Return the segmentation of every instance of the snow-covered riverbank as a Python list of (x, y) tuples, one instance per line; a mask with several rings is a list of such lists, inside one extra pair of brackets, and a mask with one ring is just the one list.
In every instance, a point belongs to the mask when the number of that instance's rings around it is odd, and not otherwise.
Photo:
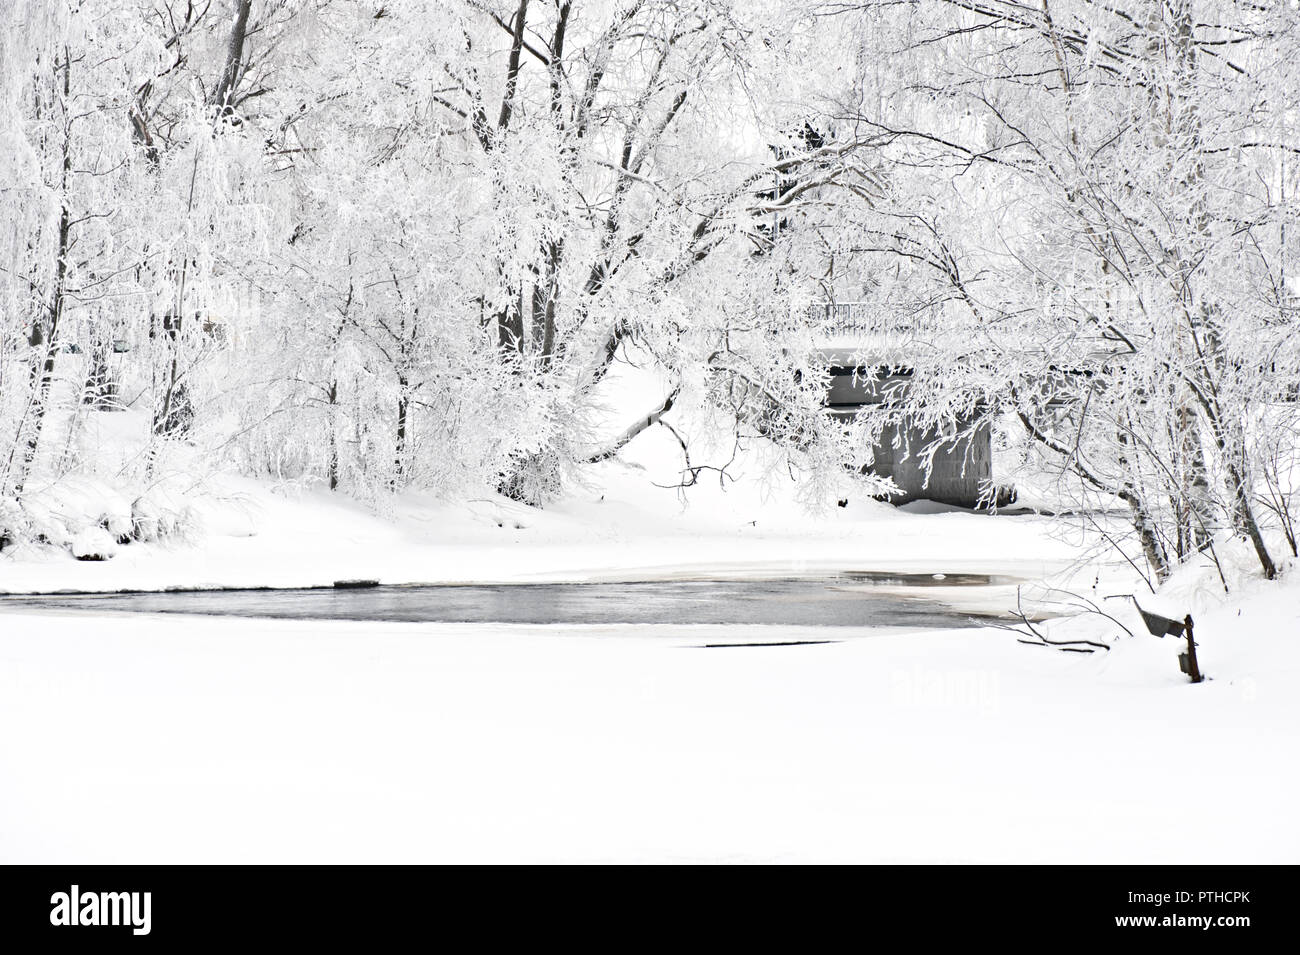
[[(268, 484), (226, 476), (211, 477), (178, 510), (193, 531), (185, 538), (120, 546), (111, 561), (76, 561), (64, 550), (47, 547), (10, 548), (0, 554), (0, 592), (95, 591), (207, 586), (313, 586), (348, 578), (376, 579), (385, 583), (661, 579), (667, 577), (815, 574), (820, 570), (914, 570), (927, 573), (973, 571), (1042, 578), (1077, 560), (1092, 538), (1036, 515), (997, 516), (918, 505), (900, 510), (862, 496), (812, 514), (795, 499), (795, 484), (788, 480), (764, 484), (752, 477), (721, 489), (715, 481), (692, 488), (688, 499), (656, 485), (676, 481), (680, 464), (668, 436), (647, 435), (627, 458), (592, 468), (587, 486), (544, 511), (497, 497), (449, 505), (410, 494), (391, 502), (385, 515), (324, 490), (275, 490)], [(93, 500), (101, 488), (85, 481), (75, 494), (52, 495), (67, 522), (87, 524), (105, 507)]]

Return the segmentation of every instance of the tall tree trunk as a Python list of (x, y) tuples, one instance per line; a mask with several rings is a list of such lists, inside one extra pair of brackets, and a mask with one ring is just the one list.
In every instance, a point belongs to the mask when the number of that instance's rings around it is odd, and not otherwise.
[(1252, 500), (1254, 492), (1243, 424), (1238, 418), (1226, 415), (1219, 403), (1216, 383), (1228, 375), (1228, 364), (1213, 315), (1204, 315), (1203, 320), (1203, 345), (1198, 368), (1207, 380), (1208, 394), (1201, 399), (1202, 410), (1206, 415), (1224, 472), (1229, 509), (1235, 530), (1250, 540), (1266, 579), (1274, 579), (1278, 572), (1253, 511)]
[(404, 485), (408, 470), (407, 465), (408, 432), (409, 416), (409, 382), (405, 373), (398, 374), (399, 392), (397, 407), (395, 453), (395, 472), (392, 484), (394, 491)]
[(160, 436), (169, 435), (176, 431), (176, 411), (177, 391), (180, 374), (179, 357), (181, 316), (178, 311), (175, 315), (163, 317), (163, 337), (171, 351), (171, 357), (168, 368), (165, 390), (161, 407), (155, 413), (152, 429), (154, 434)]
[(543, 250), (543, 263), (540, 276), (532, 291), (531, 312), (531, 335), (533, 352), (538, 356), (539, 367), (544, 370), (550, 366), (555, 346), (557, 301), (559, 292), (559, 271), (563, 247), (562, 243), (553, 241), (546, 244)]
[(498, 310), (495, 316), (499, 349), (504, 358), (522, 354), (525, 346), (525, 333), (522, 303), (522, 294), (511, 290), (509, 294), (508, 304)]
[(507, 62), (506, 83), (497, 124), (497, 132), (503, 135), (508, 128), (513, 110), (524, 42), (524, 36), (529, 0), (520, 0), (512, 21), (512, 40)]
[(233, 101), (236, 85), (239, 81), (242, 66), (244, 45), (246, 40), (252, 0), (239, 0), (235, 21), (228, 41), (226, 57), (222, 73), (209, 101), (209, 105), (216, 107), (218, 118), (230, 115), (233, 111)]
[(328, 417), (327, 424), (328, 443), (327, 458), (327, 471), (330, 491), (336, 491), (339, 484), (339, 457), (337, 427), (338, 383), (337, 378), (331, 380), (327, 392), (327, 399), (328, 403), (327, 412)]
[[(1133, 477), (1132, 465), (1125, 453), (1121, 451), (1118, 460), (1120, 471), (1124, 475), (1118, 495), (1130, 509), (1131, 521), (1147, 562), (1159, 581), (1167, 580), (1172, 568), (1167, 551), (1160, 539), (1157, 524), (1141, 491)], [(1117, 443), (1122, 449), (1130, 446), (1128, 435), (1121, 429), (1117, 435)]]
[(1170, 433), (1174, 448), (1173, 470), (1177, 488), (1173, 501), (1177, 524), (1177, 556), (1182, 559), (1199, 552), (1211, 541), (1215, 528), (1215, 508), (1207, 477), (1208, 468), (1201, 442), (1200, 420), (1191, 406), (1183, 406), (1178, 409), (1171, 424)]
[[(59, 345), (58, 335), (66, 303), (65, 291), (71, 224), (68, 187), (72, 164), (71, 146), (72, 120), (69, 113), (71, 57), (69, 48), (64, 47), (62, 106), (64, 125), (64, 136), (62, 144), (59, 196), (61, 205), (56, 240), (54, 278), (50, 302), (47, 308), (48, 320), (42, 342), (44, 353), (36, 380), (29, 434), (25, 443), (13, 489), (15, 497), (21, 496), (34, 465), (46, 422)], [(33, 338), (40, 336), (40, 322), (35, 322), (33, 332)]]
[(1277, 569), (1266, 544), (1251, 505), (1250, 470), (1240, 438), (1229, 439), (1229, 447), (1225, 448), (1225, 476), (1230, 485), (1228, 489), (1233, 506), (1234, 526), (1250, 540), (1266, 579), (1273, 580), (1277, 575)]

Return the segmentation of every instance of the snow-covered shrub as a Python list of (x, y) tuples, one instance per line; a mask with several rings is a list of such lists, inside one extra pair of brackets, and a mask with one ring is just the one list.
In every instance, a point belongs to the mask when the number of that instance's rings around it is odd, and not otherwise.
[(176, 487), (175, 482), (159, 481), (131, 501), (125, 493), (107, 482), (82, 475), (71, 475), (25, 493), (21, 502), (11, 498), (0, 498), (0, 536), (12, 544), (29, 543), (50, 545), (64, 549), (80, 559), (108, 559), (132, 541), (154, 541), (172, 538), (188, 538), (200, 530), (204, 522), (196, 499)]
[(69, 543), (69, 549), (73, 556), (80, 560), (97, 561), (109, 559), (117, 553), (118, 545), (113, 536), (104, 529), (97, 527), (90, 527), (75, 535)]
[(149, 542), (177, 538), (186, 538), (199, 531), (201, 522), (196, 508), (179, 492), (164, 482), (152, 487), (138, 497), (131, 505), (132, 536), (138, 541)]
[(79, 552), (98, 555), (102, 560), (116, 551), (116, 542), (126, 539), (132, 532), (131, 509), (125, 497), (114, 487), (103, 481), (81, 475), (71, 475), (25, 493), (21, 505), (12, 507), (15, 516), (9, 519), (21, 532), (22, 539), (67, 548), (79, 557)]
[(0, 497), (0, 548), (6, 547), (18, 542), (30, 539), (30, 522), (18, 501), (10, 497)]

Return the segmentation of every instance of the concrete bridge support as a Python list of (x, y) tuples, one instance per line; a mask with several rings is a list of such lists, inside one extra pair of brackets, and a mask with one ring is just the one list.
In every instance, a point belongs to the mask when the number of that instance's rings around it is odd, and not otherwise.
[(936, 429), (925, 429), (910, 425), (886, 427), (873, 451), (874, 459), (872, 470), (878, 475), (891, 478), (902, 493), (890, 497), (890, 502), (898, 504), (923, 499), (964, 507), (979, 507), (992, 484), (991, 432), (987, 422), (978, 423), (969, 431), (970, 422), (958, 422), (965, 434), (943, 441), (934, 452), (932, 467), (927, 478), (924, 451), (941, 436)]
[[(905, 423), (886, 427), (873, 450), (874, 464), (870, 470), (883, 477), (890, 477), (901, 492), (890, 497), (890, 503), (900, 504), (922, 499), (968, 508), (988, 505), (993, 482), (990, 426), (973, 415), (955, 423), (958, 436), (943, 440), (939, 430)], [(901, 397), (910, 385), (911, 369), (897, 366), (874, 367), (863, 363), (859, 354), (843, 350), (826, 349), (822, 354), (830, 367), (831, 381), (826, 404), (833, 414), (847, 418)], [(926, 451), (937, 439), (942, 441), (934, 450), (929, 475), (926, 471)], [(998, 495), (998, 504), (1009, 503), (1010, 494), (1006, 490)]]

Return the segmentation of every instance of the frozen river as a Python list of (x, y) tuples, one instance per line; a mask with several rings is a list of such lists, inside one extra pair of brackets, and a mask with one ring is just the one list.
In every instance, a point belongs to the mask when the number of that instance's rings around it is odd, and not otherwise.
[(845, 573), (820, 578), (719, 581), (679, 580), (624, 583), (566, 583), (400, 586), (282, 590), (223, 590), (92, 595), (54, 595), (2, 598), (0, 608), (191, 614), (309, 620), (598, 625), (621, 624), (716, 624), (851, 628), (902, 627), (946, 629), (986, 625), (987, 620), (946, 602), (956, 592), (1007, 584), (1005, 579), (973, 574), (956, 575)]

